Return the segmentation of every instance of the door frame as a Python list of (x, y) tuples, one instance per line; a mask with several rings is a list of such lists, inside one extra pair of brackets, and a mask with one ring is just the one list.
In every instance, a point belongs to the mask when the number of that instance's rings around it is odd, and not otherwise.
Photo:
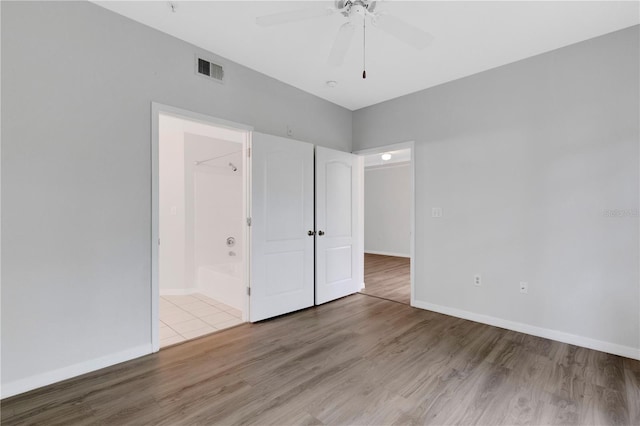
[[(378, 147), (354, 151), (353, 153), (360, 156), (365, 156), (375, 154), (381, 154), (388, 151), (406, 149), (410, 149), (410, 159), (409, 163), (410, 171), (410, 216), (409, 220), (410, 234), (410, 306), (415, 306), (415, 211), (415, 141), (407, 141), (405, 142), (397, 143)], [(362, 228), (360, 246), (361, 246), (363, 287), (364, 289), (364, 200), (365, 180), (364, 176), (361, 180), (361, 205), (359, 223)], [(365, 167), (363, 166), (362, 170), (363, 175)]]
[[(158, 352), (160, 348), (159, 329), (159, 243), (159, 123), (159, 116), (162, 114), (217, 127), (226, 128), (247, 133), (243, 142), (243, 152), (250, 152), (253, 127), (248, 125), (234, 122), (203, 114), (155, 102), (151, 102), (151, 109), (151, 242), (151, 333), (152, 353)], [(247, 155), (243, 155), (243, 208), (246, 218), (250, 218), (251, 207), (250, 202), (251, 189), (250, 184), (250, 159)], [(244, 226), (243, 236), (244, 240), (243, 249), (244, 271), (243, 278), (244, 286), (248, 287), (250, 280), (250, 226)], [(249, 313), (249, 295), (245, 291), (245, 308), (243, 312), (243, 321), (247, 321)]]

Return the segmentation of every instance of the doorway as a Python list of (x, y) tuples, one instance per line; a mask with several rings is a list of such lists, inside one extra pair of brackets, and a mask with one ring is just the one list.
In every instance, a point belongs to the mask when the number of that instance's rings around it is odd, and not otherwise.
[(411, 305), (413, 298), (412, 281), (413, 261), (413, 143), (404, 143), (358, 152), (364, 159), (364, 287), (361, 291), (364, 294)]
[(250, 136), (249, 129), (230, 123), (154, 104), (154, 178), (153, 192), (154, 198), (154, 230), (158, 234), (153, 275), (152, 339), (155, 350), (241, 324), (248, 318), (248, 304), (246, 290), (248, 259), (248, 241), (246, 227), (248, 167), (246, 152)]

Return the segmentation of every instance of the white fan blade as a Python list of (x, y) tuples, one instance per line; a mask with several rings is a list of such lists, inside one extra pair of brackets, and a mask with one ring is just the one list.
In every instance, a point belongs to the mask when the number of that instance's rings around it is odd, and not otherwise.
[(334, 9), (325, 7), (326, 8), (316, 8), (297, 10), (264, 16), (256, 18), (257, 25), (264, 26), (270, 26), (303, 20), (330, 15)]
[(328, 60), (329, 65), (334, 66), (340, 66), (343, 62), (352, 40), (356, 27), (352, 23), (348, 22), (340, 27), (338, 33), (331, 50)]
[(379, 14), (373, 21), (374, 25), (382, 30), (395, 37), (401, 41), (417, 49), (423, 49), (433, 40), (433, 36), (420, 29), (409, 24), (393, 16), (385, 14)]

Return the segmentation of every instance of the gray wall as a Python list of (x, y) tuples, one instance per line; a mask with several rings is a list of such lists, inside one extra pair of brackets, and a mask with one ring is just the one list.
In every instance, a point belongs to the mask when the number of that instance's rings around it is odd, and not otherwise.
[[(549, 335), (640, 357), (639, 230), (639, 31), (637, 26), (353, 112), (354, 149), (359, 150), (409, 140), (415, 140), (416, 200), (415, 296), (418, 305)], [(632, 209), (625, 217), (607, 217), (607, 210)], [(431, 218), (430, 207), (443, 207), (443, 218)], [(529, 294), (519, 293), (519, 281), (529, 282)], [(473, 275), (482, 274), (482, 287), (473, 286)]]
[(407, 162), (382, 166), (373, 166), (365, 168), (364, 177), (365, 181), (364, 190), (365, 194), (364, 199), (365, 204), (364, 213), (364, 235), (365, 252), (379, 254), (410, 257), (410, 197), (411, 191), (410, 166)]
[(351, 152), (351, 112), (221, 58), (229, 80), (223, 86), (194, 74), (194, 56), (200, 49), (86, 2), (1, 2), (2, 11), (2, 267), (2, 376), (3, 394), (120, 359), (150, 349), (151, 229), (151, 101), (158, 102), (254, 126), (261, 132), (285, 136), (287, 124), (292, 128), (296, 139)]

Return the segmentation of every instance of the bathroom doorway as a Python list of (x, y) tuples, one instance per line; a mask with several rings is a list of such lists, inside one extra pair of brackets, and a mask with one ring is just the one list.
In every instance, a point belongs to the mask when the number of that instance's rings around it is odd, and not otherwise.
[(246, 151), (250, 134), (248, 130), (209, 122), (171, 113), (159, 112), (157, 116), (157, 177), (158, 264), (157, 269), (157, 339), (153, 340), (162, 348), (241, 324), (247, 319), (246, 283), (247, 267), (247, 160)]

